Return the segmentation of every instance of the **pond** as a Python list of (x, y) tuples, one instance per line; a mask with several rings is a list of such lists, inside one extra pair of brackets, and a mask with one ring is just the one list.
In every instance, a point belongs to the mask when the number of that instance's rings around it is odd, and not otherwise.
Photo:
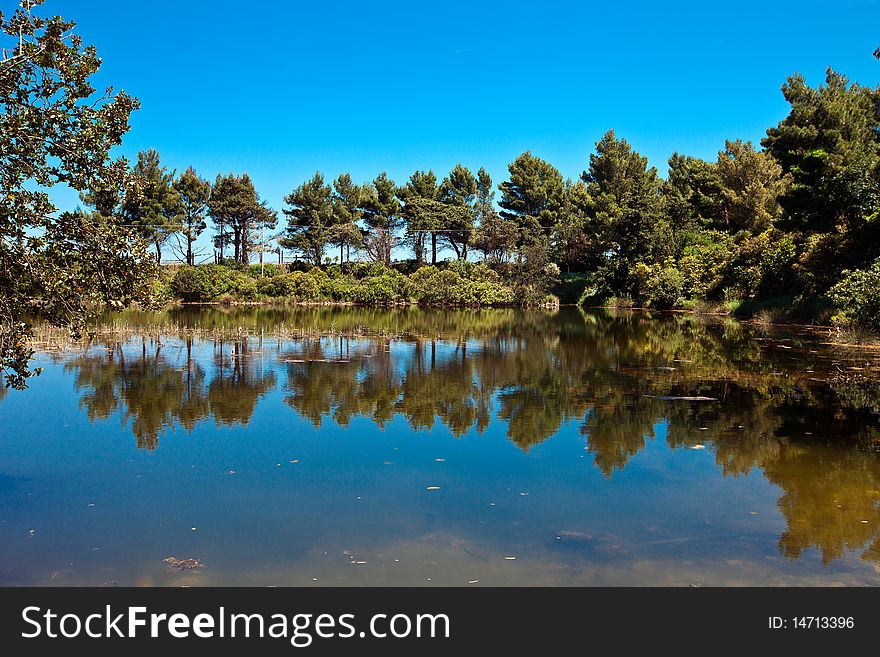
[(178, 307), (156, 314), (129, 312), (108, 319), (89, 344), (38, 343), (37, 361), (44, 370), (27, 391), (0, 392), (0, 585), (461, 585), (880, 585), (880, 360), (876, 351), (839, 345), (828, 329), (758, 329), (728, 319), (638, 312), (380, 309), (312, 307)]

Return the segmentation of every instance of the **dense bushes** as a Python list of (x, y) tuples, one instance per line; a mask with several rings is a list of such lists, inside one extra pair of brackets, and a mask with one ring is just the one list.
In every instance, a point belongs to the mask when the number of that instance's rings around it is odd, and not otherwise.
[(273, 277), (260, 279), (258, 285), (259, 292), (264, 296), (290, 298), (296, 300), (315, 300), (321, 298), (321, 286), (314, 276), (309, 273), (295, 271), (290, 273), (277, 275)]
[(195, 267), (189, 266), (181, 267), (174, 275), (170, 283), (170, 291), (176, 297), (188, 302), (204, 302), (216, 300), (223, 296), (228, 295), (238, 299), (249, 300), (256, 298), (258, 293), (257, 283), (254, 279), (241, 271), (221, 265), (203, 265)]
[(299, 302), (346, 302), (368, 305), (384, 305), (413, 302), (428, 305), (446, 305), (503, 306), (517, 303), (514, 284), (486, 265), (455, 261), (444, 267), (424, 266), (408, 276), (380, 263), (353, 263), (344, 267), (332, 265), (324, 269), (314, 267), (307, 271), (292, 270), (283, 274), (277, 266), (264, 266), (265, 276), (259, 277), (259, 265), (244, 270), (218, 265), (179, 268), (170, 280), (169, 289), (175, 297), (185, 302), (248, 301), (259, 299), (275, 299)]
[(836, 320), (843, 323), (859, 325), (874, 330), (880, 330), (880, 259), (874, 261), (870, 268), (865, 270), (847, 271), (842, 272), (840, 281), (830, 289), (829, 295), (839, 310)]
[(457, 261), (444, 270), (431, 266), (422, 267), (410, 277), (413, 287), (413, 292), (417, 301), (429, 305), (511, 305), (514, 301), (514, 290), (502, 281), (499, 274), (484, 264), (476, 265), (470, 263)]

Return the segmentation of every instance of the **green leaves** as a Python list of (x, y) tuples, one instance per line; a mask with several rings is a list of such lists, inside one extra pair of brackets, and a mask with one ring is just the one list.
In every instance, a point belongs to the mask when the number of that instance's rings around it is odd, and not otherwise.
[(230, 173), (226, 175), (218, 174), (208, 204), (208, 211), (218, 229), (214, 239), (222, 260), (227, 246), (232, 245), (235, 263), (249, 264), (250, 254), (253, 250), (264, 247), (265, 229), (274, 229), (277, 223), (277, 213), (268, 207), (265, 201), (260, 198), (249, 175)]
[(173, 188), (178, 194), (182, 212), (182, 217), (180, 229), (186, 241), (186, 264), (195, 265), (194, 258), (193, 243), (205, 229), (207, 225), (206, 221), (208, 210), (208, 203), (210, 199), (212, 190), (211, 184), (206, 180), (200, 178), (192, 167), (187, 167), (186, 171), (178, 176), (173, 183)]
[[(26, 345), (32, 319), (43, 320), (80, 332), (94, 308), (106, 305), (117, 307), (133, 303), (149, 304), (152, 298), (150, 282), (156, 276), (142, 240), (110, 217), (125, 183), (127, 166), (124, 160), (111, 161), (110, 151), (127, 131), (130, 114), (139, 106), (137, 100), (111, 88), (97, 97), (88, 79), (101, 68), (95, 48), (85, 47), (74, 31), (75, 24), (58, 17), (43, 19), (30, 12), (42, 3), (33, 1), (6, 19), (0, 14), (4, 56), (0, 63), (0, 280), (0, 369), (8, 387), (24, 388), (29, 377), (38, 373), (29, 366), (31, 351)], [(93, 201), (102, 213), (65, 213), (57, 216), (46, 189), (62, 182)]]
[(877, 128), (880, 121), (880, 91), (849, 82), (848, 78), (828, 68), (825, 84), (815, 89), (808, 86), (801, 75), (791, 76), (781, 90), (791, 106), (790, 114), (776, 126), (768, 130), (762, 144), (781, 164), (784, 172), (791, 174), (793, 185), (780, 201), (786, 213), (785, 227), (813, 232), (823, 232), (854, 227), (876, 208), (880, 197), (880, 135)]
[(507, 219), (517, 220), (528, 216), (536, 218), (542, 227), (548, 228), (556, 223), (562, 203), (563, 178), (556, 168), (544, 160), (527, 151), (518, 157), (508, 167), (510, 178), (499, 185), (502, 196), (499, 204), (502, 209), (501, 216)]
[(322, 265), (324, 249), (328, 241), (328, 232), (335, 219), (331, 186), (325, 183), (323, 176), (320, 172), (316, 172), (313, 177), (296, 188), (283, 199), (289, 207), (282, 210), (288, 218), (288, 225), (285, 233), (284, 246), (299, 251), (316, 266)]
[(132, 172), (121, 209), (122, 218), (125, 224), (134, 228), (137, 233), (154, 244), (157, 254), (157, 262), (161, 263), (161, 246), (173, 234), (182, 230), (186, 212), (180, 194), (174, 186), (174, 172), (168, 172), (167, 168), (161, 165), (158, 151), (150, 149), (138, 153), (138, 160)]

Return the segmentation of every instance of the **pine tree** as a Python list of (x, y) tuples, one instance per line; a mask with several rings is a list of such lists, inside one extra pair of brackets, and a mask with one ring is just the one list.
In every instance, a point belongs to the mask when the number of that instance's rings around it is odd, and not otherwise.
[(181, 230), (184, 217), (184, 211), (179, 194), (173, 186), (174, 172), (169, 172), (165, 166), (161, 165), (159, 154), (154, 148), (138, 153), (138, 160), (132, 171), (132, 176), (126, 191), (122, 209), (122, 217), (125, 225), (132, 226), (142, 236), (152, 242), (156, 250), (157, 262), (161, 263), (162, 245), (174, 234)]
[(208, 204), (211, 194), (211, 183), (198, 176), (194, 168), (188, 167), (174, 182), (174, 189), (178, 193), (182, 207), (183, 215), (180, 231), (185, 241), (185, 259), (187, 264), (191, 266), (195, 264), (194, 243), (207, 226), (206, 220), (208, 211)]
[(317, 267), (322, 264), (325, 247), (329, 239), (329, 232), (334, 222), (332, 187), (324, 182), (324, 177), (320, 172), (316, 172), (313, 177), (296, 188), (283, 199), (289, 207), (282, 210), (288, 218), (288, 225), (281, 246), (299, 251)]
[(395, 182), (387, 177), (387, 173), (383, 172), (376, 177), (364, 196), (361, 205), (362, 219), (368, 230), (364, 243), (364, 247), (372, 260), (390, 265), (392, 251), (397, 242), (396, 232), (402, 225), (401, 208), (397, 193), (397, 186)]

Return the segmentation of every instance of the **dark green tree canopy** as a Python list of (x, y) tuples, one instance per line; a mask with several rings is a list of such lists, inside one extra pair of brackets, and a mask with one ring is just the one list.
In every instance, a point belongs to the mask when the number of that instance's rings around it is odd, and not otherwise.
[(459, 163), (450, 172), (441, 184), (440, 193), (440, 200), (450, 208), (447, 212), (447, 217), (442, 234), (443, 240), (454, 250), (458, 259), (466, 259), (469, 246), (473, 239), (473, 231), (480, 212), (478, 180), (468, 168)]
[(122, 219), (126, 225), (134, 227), (139, 234), (153, 243), (157, 254), (157, 261), (161, 263), (161, 249), (163, 244), (173, 234), (181, 230), (185, 216), (179, 193), (174, 186), (174, 172), (169, 172), (165, 166), (161, 165), (159, 154), (154, 148), (138, 153), (138, 160), (133, 169), (122, 206)]
[(710, 226), (718, 222), (722, 215), (722, 198), (723, 184), (718, 170), (714, 162), (708, 162), (699, 158), (682, 155), (676, 152), (668, 159), (668, 173), (662, 187), (666, 210), (672, 225), (678, 229), (694, 229)]
[(328, 233), (328, 242), (340, 249), (340, 264), (345, 259), (350, 259), (351, 249), (358, 249), (362, 245), (363, 235), (358, 225), (362, 215), (361, 207), (367, 192), (363, 186), (354, 183), (349, 173), (339, 175), (333, 184), (332, 201), (333, 218), (331, 227)]
[(247, 173), (240, 175), (231, 173), (227, 175), (218, 174), (214, 184), (211, 197), (208, 204), (210, 216), (219, 229), (214, 241), (219, 246), (221, 258), (227, 245), (233, 244), (235, 262), (249, 264), (250, 254), (256, 246), (263, 228), (273, 229), (277, 222), (277, 214), (260, 198), (250, 177)]
[(781, 199), (790, 227), (810, 231), (825, 232), (842, 225), (854, 226), (873, 213), (880, 199), (880, 176), (877, 169), (880, 164), (880, 91), (850, 83), (846, 77), (828, 68), (825, 84), (815, 89), (808, 86), (801, 75), (792, 75), (783, 86), (782, 91), (791, 108), (789, 115), (769, 131), (761, 143), (792, 177), (791, 189)]
[(172, 185), (179, 196), (182, 209), (181, 233), (185, 242), (184, 253), (186, 263), (191, 266), (195, 264), (195, 256), (193, 244), (207, 226), (206, 220), (208, 211), (208, 203), (211, 197), (212, 185), (206, 180), (200, 178), (193, 167), (187, 167), (184, 173), (180, 174)]
[(656, 169), (648, 166), (647, 158), (634, 151), (625, 139), (618, 139), (612, 130), (607, 132), (596, 145), (596, 153), (590, 155), (590, 168), (582, 174), (591, 202), (591, 217), (605, 227), (608, 248), (632, 261), (645, 257), (650, 248), (652, 232), (661, 216), (661, 182)]
[(521, 219), (533, 216), (544, 229), (553, 226), (557, 220), (557, 214), (563, 202), (564, 181), (558, 170), (549, 163), (527, 151), (515, 159), (508, 167), (510, 178), (498, 185), (502, 195), (499, 204), (502, 209), (501, 215), (507, 219)]
[(289, 207), (282, 210), (289, 220), (282, 246), (300, 251), (313, 264), (318, 265), (322, 264), (324, 251), (329, 238), (329, 232), (335, 220), (331, 185), (326, 183), (321, 172), (316, 172), (312, 178), (300, 185), (283, 199)]
[(388, 177), (386, 172), (382, 172), (374, 181), (363, 196), (360, 209), (363, 221), (369, 230), (364, 242), (364, 247), (371, 259), (390, 265), (392, 251), (397, 241), (395, 231), (400, 228), (402, 220), (401, 211), (401, 206), (398, 195), (398, 188), (395, 182)]
[(402, 200), (401, 215), (406, 223), (406, 234), (405, 241), (412, 249), (418, 264), (423, 263), (426, 242), (430, 239), (432, 249), (432, 264), (437, 262), (437, 239), (444, 221), (442, 204), (437, 201), (440, 191), (435, 174), (431, 171), (416, 170), (410, 177), (406, 184), (399, 188), (398, 197)]

